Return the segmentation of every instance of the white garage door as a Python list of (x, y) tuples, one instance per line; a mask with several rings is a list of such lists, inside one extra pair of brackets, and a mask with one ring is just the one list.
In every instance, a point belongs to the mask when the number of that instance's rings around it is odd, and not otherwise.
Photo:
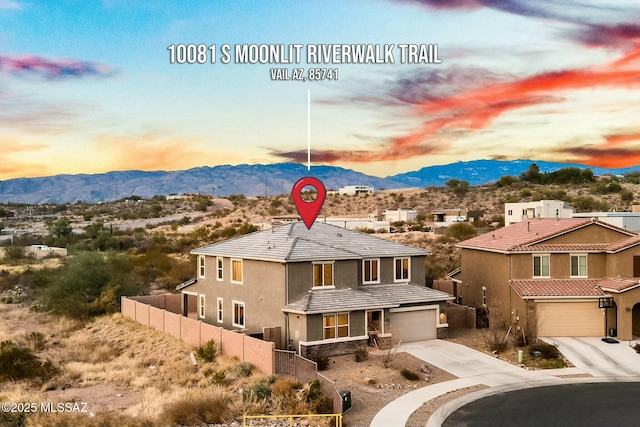
[(536, 304), (538, 321), (538, 336), (601, 336), (604, 332), (604, 320), (603, 311), (599, 309), (597, 300), (587, 302), (548, 302)]
[(393, 334), (400, 337), (403, 343), (417, 341), (429, 340), (437, 338), (436, 319), (436, 309), (414, 309), (407, 311), (400, 309), (402, 311), (396, 311), (392, 309), (390, 313), (390, 322)]

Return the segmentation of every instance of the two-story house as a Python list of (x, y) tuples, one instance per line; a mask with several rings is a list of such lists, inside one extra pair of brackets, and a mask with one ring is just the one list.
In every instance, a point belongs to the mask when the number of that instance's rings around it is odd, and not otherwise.
[(613, 328), (621, 339), (628, 340), (640, 335), (640, 235), (594, 219), (560, 218), (526, 220), (461, 242), (457, 245), (461, 250), (461, 269), (452, 275), (463, 303), (479, 308), (500, 307), (507, 323), (516, 331), (537, 332), (537, 336), (602, 336)]
[(183, 295), (196, 295), (199, 317), (203, 321), (252, 335), (261, 335), (264, 329), (280, 327), (283, 347), (291, 348), (308, 357), (349, 353), (366, 346), (372, 337), (383, 338), (391, 333), (400, 337), (404, 342), (436, 338), (439, 330), (448, 326), (441, 321), (440, 310), (453, 296), (425, 287), (425, 250), (385, 240), (371, 235), (317, 222), (309, 230), (301, 221), (239, 237), (193, 250), (192, 254), (197, 255), (197, 279), (181, 287)]

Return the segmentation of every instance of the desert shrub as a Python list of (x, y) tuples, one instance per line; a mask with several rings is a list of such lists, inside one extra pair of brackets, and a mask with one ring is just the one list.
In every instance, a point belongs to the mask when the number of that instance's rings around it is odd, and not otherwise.
[(534, 351), (539, 351), (544, 359), (554, 359), (560, 357), (560, 353), (556, 346), (547, 343), (542, 341), (537, 341), (537, 342), (529, 346), (529, 352), (532, 356)]
[(39, 351), (44, 350), (46, 344), (46, 340), (44, 334), (35, 331), (24, 335), (23, 341), (24, 340), (31, 350), (35, 351)]
[(228, 383), (226, 376), (226, 371), (222, 369), (214, 371), (211, 375), (211, 380), (212, 384), (224, 386)]
[(25, 259), (29, 257), (24, 246), (12, 246), (4, 248), (4, 260), (16, 260)]
[(354, 354), (354, 358), (355, 362), (359, 362), (366, 361), (368, 358), (368, 353), (366, 349), (357, 349)]
[(271, 385), (274, 384), (277, 379), (277, 376), (275, 375), (268, 375), (265, 377), (265, 381), (269, 384)]
[(278, 378), (273, 384), (271, 388), (273, 395), (289, 395), (302, 387), (302, 385), (296, 378), (290, 377), (284, 377), (282, 378)]
[(525, 337), (520, 333), (516, 333), (513, 338), (513, 344), (517, 347), (521, 348), (526, 346)]
[(473, 237), (477, 235), (477, 231), (475, 229), (471, 224), (465, 222), (461, 222), (450, 225), (445, 232), (445, 235), (459, 241), (465, 240)]
[(248, 377), (252, 374), (253, 366), (251, 363), (247, 362), (243, 362), (236, 364), (233, 368), (234, 372), (239, 376), (237, 377)]
[(261, 400), (265, 400), (271, 396), (272, 391), (269, 385), (263, 382), (260, 382), (248, 387), (243, 390), (243, 401)]
[(0, 425), (2, 426), (23, 427), (26, 422), (26, 412), (10, 412), (0, 411)]
[(406, 368), (401, 369), (401, 375), (406, 379), (410, 381), (417, 381), (421, 378), (420, 377), (417, 373)]
[(17, 380), (38, 377), (44, 379), (50, 378), (54, 374), (56, 370), (49, 361), (42, 361), (29, 349), (16, 346), (12, 341), (2, 341), (0, 344), (0, 380)]
[(212, 339), (199, 347), (195, 351), (195, 355), (200, 359), (206, 362), (210, 362), (210, 363), (214, 362), (217, 356), (217, 343)]
[(482, 338), (488, 350), (496, 353), (500, 353), (507, 349), (508, 343), (506, 339), (506, 327), (502, 311), (498, 306), (489, 308), (488, 313), (488, 327), (482, 331)]
[(165, 411), (163, 418), (177, 425), (200, 425), (206, 423), (222, 423), (229, 422), (235, 415), (233, 409), (233, 396), (222, 387), (217, 386), (215, 387), (187, 394), (170, 405)]
[(328, 368), (329, 364), (329, 357), (325, 356), (317, 356), (315, 360), (317, 364), (317, 369), (321, 371), (325, 370)]

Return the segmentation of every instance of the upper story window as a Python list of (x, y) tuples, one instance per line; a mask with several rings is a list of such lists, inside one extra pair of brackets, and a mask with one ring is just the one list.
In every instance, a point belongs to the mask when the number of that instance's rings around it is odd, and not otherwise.
[(233, 283), (237, 283), (242, 284), (243, 282), (243, 260), (241, 259), (231, 259), (231, 282)]
[(333, 268), (334, 264), (332, 263), (313, 263), (313, 286), (315, 287), (334, 286)]
[(201, 278), (205, 278), (205, 256), (203, 255), (199, 255), (198, 260), (198, 277)]
[(533, 255), (533, 277), (550, 277), (550, 255)]
[(367, 284), (370, 283), (380, 283), (379, 275), (380, 271), (380, 264), (379, 259), (367, 259), (363, 261), (363, 283)]
[(410, 257), (403, 257), (401, 258), (394, 258), (394, 274), (395, 282), (406, 282), (410, 281)]
[(216, 280), (218, 281), (222, 281), (223, 279), (223, 258), (221, 257), (217, 257), (216, 260)]
[(587, 277), (587, 255), (571, 255), (571, 271), (570, 273), (571, 277)]

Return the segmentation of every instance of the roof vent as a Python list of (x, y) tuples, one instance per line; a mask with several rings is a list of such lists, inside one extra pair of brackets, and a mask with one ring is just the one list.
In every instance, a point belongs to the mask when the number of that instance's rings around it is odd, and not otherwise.
[(337, 235), (337, 237), (341, 237), (344, 235), (342, 233), (338, 232)]

